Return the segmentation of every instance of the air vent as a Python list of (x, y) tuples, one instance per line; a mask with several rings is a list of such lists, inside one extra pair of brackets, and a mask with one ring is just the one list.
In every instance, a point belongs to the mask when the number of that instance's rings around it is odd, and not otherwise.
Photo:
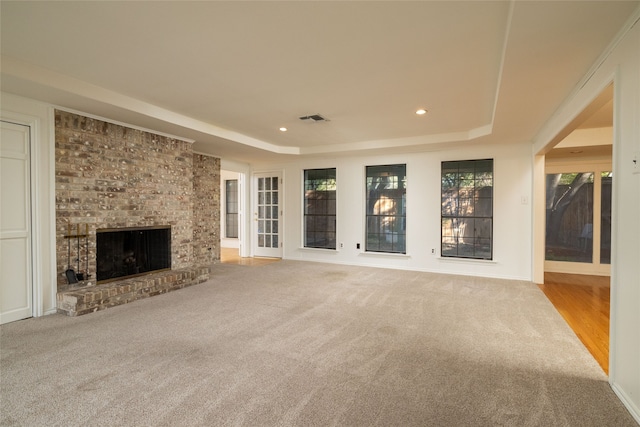
[(319, 114), (315, 114), (313, 115), (303, 116), (299, 117), (299, 119), (304, 121), (309, 120), (311, 120), (315, 122), (325, 121), (329, 121), (328, 120)]

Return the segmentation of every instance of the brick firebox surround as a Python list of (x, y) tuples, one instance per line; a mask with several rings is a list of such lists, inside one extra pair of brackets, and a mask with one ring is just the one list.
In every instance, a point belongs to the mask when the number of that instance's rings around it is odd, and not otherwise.
[[(63, 111), (55, 110), (55, 158), (57, 286), (59, 292), (78, 291), (80, 287), (105, 286), (101, 284), (96, 286), (96, 229), (171, 225), (172, 270), (193, 274), (169, 275), (161, 273), (163, 282), (168, 277), (197, 277), (194, 283), (207, 280), (202, 270), (220, 259), (219, 223), (220, 201), (220, 162), (218, 158), (197, 154), (192, 151), (191, 143)], [(84, 272), (88, 264), (89, 279), (75, 286), (69, 287), (64, 273), (68, 266), (68, 233), (72, 234), (89, 232), (85, 249), (85, 238), (80, 239), (80, 270)], [(76, 270), (77, 242), (72, 238), (71, 265)], [(98, 300), (92, 305), (93, 311), (105, 308), (111, 303)], [(175, 289), (192, 283), (176, 279)], [(112, 282), (108, 284), (111, 294), (119, 285)], [(164, 291), (172, 290), (173, 286), (163, 286)], [(64, 299), (58, 294), (58, 301)]]

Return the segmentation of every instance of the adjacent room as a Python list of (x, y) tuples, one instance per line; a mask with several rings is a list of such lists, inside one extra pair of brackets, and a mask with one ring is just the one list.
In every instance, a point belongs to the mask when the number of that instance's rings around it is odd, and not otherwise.
[(0, 2), (1, 91), (0, 392), (1, 425), (635, 425), (640, 423), (640, 101), (640, 1), (449, 1), (45, 2)]

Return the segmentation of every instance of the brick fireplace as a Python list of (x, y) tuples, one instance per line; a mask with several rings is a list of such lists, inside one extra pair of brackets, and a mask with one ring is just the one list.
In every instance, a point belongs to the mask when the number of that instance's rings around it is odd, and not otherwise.
[(185, 272), (197, 270), (196, 276), (202, 278), (202, 271), (219, 259), (219, 196), (220, 162), (218, 158), (193, 153), (191, 143), (64, 111), (55, 110), (55, 154), (57, 283), (59, 292), (69, 290), (68, 269), (80, 270), (83, 279), (72, 288), (96, 286), (97, 265), (96, 260), (96, 233), (102, 230), (167, 227), (171, 230), (171, 270)]
[(171, 269), (171, 226), (155, 226), (153, 227), (143, 227), (108, 229), (96, 229), (96, 279), (98, 283), (124, 279), (128, 277), (144, 275), (156, 271)]

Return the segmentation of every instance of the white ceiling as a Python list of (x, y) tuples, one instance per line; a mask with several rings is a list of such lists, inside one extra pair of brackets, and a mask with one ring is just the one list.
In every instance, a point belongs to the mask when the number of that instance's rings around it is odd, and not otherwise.
[[(194, 150), (249, 163), (301, 155), (345, 153), (371, 149), (420, 150), (439, 145), (480, 141), (502, 143), (530, 141), (576, 86), (639, 7), (640, 1), (461, 1), (247, 2), (15, 2), (1, 1), (2, 91), (44, 100), (65, 107), (196, 140)], [(300, 121), (297, 117), (318, 113), (328, 118), (327, 122)], [(421, 107), (430, 111), (423, 117), (413, 113)], [(277, 129), (283, 125), (290, 129), (285, 134)]]

